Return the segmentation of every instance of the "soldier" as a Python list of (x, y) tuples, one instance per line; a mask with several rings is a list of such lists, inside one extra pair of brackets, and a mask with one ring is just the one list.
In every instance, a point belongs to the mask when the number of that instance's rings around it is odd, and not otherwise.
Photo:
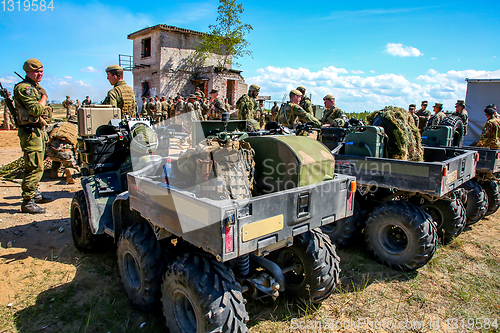
[(300, 106), (311, 115), (314, 116), (314, 113), (311, 101), (310, 100), (305, 94), (306, 90), (303, 86), (300, 86), (295, 89), (298, 90), (303, 94), (303, 96), (300, 102)]
[(153, 119), (156, 124), (161, 118), (162, 112), (162, 105), (160, 101), (159, 100), (158, 96), (155, 96), (154, 100)]
[(71, 115), (71, 110), (70, 108), (73, 103), (74, 102), (70, 100), (70, 96), (66, 96), (66, 98), (62, 103), (63, 108), (67, 109), (66, 110), (66, 118), (70, 119), (69, 118)]
[(238, 100), (236, 104), (238, 111), (238, 120), (247, 120), (247, 129), (250, 131), (257, 131), (261, 129), (258, 122), (254, 120), (254, 113), (257, 111), (261, 111), (259, 103), (256, 100), (260, 90), (259, 86), (253, 83), (249, 88), (248, 93), (241, 96)]
[(106, 68), (107, 78), (109, 82), (113, 87), (108, 93), (105, 99), (103, 104), (116, 106), (121, 109), (122, 117), (127, 115), (134, 116), (137, 111), (137, 107), (135, 94), (132, 88), (126, 84), (126, 83), (123, 79), (123, 70), (120, 66), (116, 65), (112, 65)]
[(189, 112), (191, 117), (192, 122), (193, 121), (196, 121), (203, 120), (203, 115), (202, 117), (201, 109), (195, 107), (196, 94), (191, 94), (188, 99), (188, 102), (186, 106), (186, 111), (184, 112)]
[(225, 98), (224, 101), (224, 107), (226, 111), (226, 112), (230, 113), (231, 109), (231, 107), (229, 103), (227, 98)]
[(162, 121), (168, 119), (169, 117), (169, 112), (170, 106), (168, 102), (164, 96), (162, 96), (160, 100), (160, 101), (162, 108), (161, 115), (161, 119)]
[(27, 59), (23, 66), (23, 70), (27, 73), (25, 79), (14, 86), (14, 101), (20, 124), (18, 131), (20, 142), (24, 157), (24, 169), (22, 185), (22, 198), (21, 211), (32, 214), (41, 213), (45, 213), (45, 209), (36, 204), (51, 201), (50, 199), (42, 195), (37, 189), (38, 184), (43, 174), (43, 166), (45, 147), (45, 134), (41, 125), (45, 123), (41, 118), (47, 99), (47, 93), (40, 85), (43, 75), (43, 65), (38, 59)]
[(278, 105), (277, 107), (277, 102), (274, 102), (274, 106), (271, 109), (271, 121), (276, 121), (276, 117), (278, 113), (279, 109)]
[(77, 109), (80, 108), (82, 104), (80, 103), (79, 99), (76, 99), (75, 106), (75, 110), (79, 110)]
[(205, 96), (204, 92), (201, 91), (199, 87), (196, 87), (195, 92), (195, 94), (198, 94), (202, 97), (200, 98), (205, 98)]
[(462, 134), (466, 135), (467, 134), (468, 120), (468, 113), (465, 109), (465, 101), (463, 100), (457, 100), (456, 104), (455, 105), (456, 110), (452, 115), (459, 117), (460, 117), (463, 123), (464, 133)]
[(213, 88), (210, 92), (210, 107), (211, 113), (213, 116), (212, 120), (213, 119), (221, 119), (222, 117), (222, 113), (227, 111), (225, 108), (224, 104), (223, 104), (218, 96), (218, 90), (214, 89)]
[(76, 124), (76, 118), (73, 116), (66, 122), (57, 123), (48, 133), (49, 139), (46, 152), (48, 157), (52, 160), (51, 175), (53, 179), (58, 177), (58, 171), (62, 163), (65, 168), (66, 182), (69, 184), (74, 184), (75, 182), (72, 176), (78, 169), (76, 158), (78, 132), (78, 128)]
[(321, 124), (325, 127), (343, 127), (347, 118), (343, 110), (335, 106), (335, 99), (332, 94), (327, 94), (323, 99), (326, 110), (323, 115), (321, 119)]
[(301, 92), (297, 90), (291, 90), (289, 94), (290, 100), (279, 110), (278, 117), (278, 122), (287, 127), (292, 128), (295, 122), (296, 118), (302, 123), (311, 122), (314, 124), (314, 127), (321, 127), (320, 121), (299, 106), (300, 100), (302, 96)]
[(148, 103), (146, 97), (142, 97), (141, 101), (142, 99), (141, 114), (140, 112), (141, 117), (147, 117), (148, 115), (147, 105)]
[(419, 122), (419, 118), (415, 113), (416, 108), (416, 104), (410, 104), (409, 107), (408, 111), (413, 119), (415, 123), (415, 125), (418, 129)]
[(147, 115), (151, 117), (151, 119), (154, 119), (154, 113), (155, 107), (154, 98), (150, 97), (148, 100), (146, 107), (147, 113)]
[(418, 127), (421, 133), (424, 129), (426, 127), (429, 120), (432, 114), (431, 114), (430, 110), (427, 110), (428, 101), (422, 101), (421, 105), (421, 109), (417, 111), (416, 115), (419, 117), (419, 122)]
[(90, 96), (86, 96), (86, 97), (82, 102), (82, 106), (88, 106), (92, 104), (92, 102), (89, 97)]
[(444, 119), (446, 116), (446, 114), (442, 111), (443, 105), (442, 103), (435, 103), (433, 110), (436, 113), (429, 119), (427, 127), (428, 126), (432, 126), (439, 125), (443, 118)]
[(485, 124), (481, 134), (480, 139), (476, 146), (479, 147), (483, 147), (495, 149), (500, 149), (500, 119), (493, 117), (495, 111), (493, 108), (487, 107), (484, 111), (485, 115), (488, 119)]
[[(8, 109), (7, 105), (4, 99), (2, 99), (1, 104), (2, 105), (3, 105), (4, 112), (3, 117), (4, 120), (3, 127), (6, 130), (15, 129), (16, 127), (16, 125), (12, 115)], [(11, 95), (10, 90), (8, 93), (9, 98)]]
[(177, 95), (176, 99), (177, 101), (175, 111), (175, 116), (179, 116), (181, 114), (185, 112), (186, 103), (183, 99), (182, 96), (178, 95)]
[(495, 112), (493, 115), (494, 118), (500, 118), (500, 116), (497, 112), (497, 108), (495, 104), (490, 104), (486, 107), (488, 108), (492, 108), (496, 111)]

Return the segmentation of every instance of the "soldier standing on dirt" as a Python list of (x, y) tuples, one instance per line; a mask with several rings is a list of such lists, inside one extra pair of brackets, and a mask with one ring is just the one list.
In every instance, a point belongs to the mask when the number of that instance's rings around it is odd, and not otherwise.
[(416, 115), (419, 117), (419, 122), (418, 127), (421, 133), (422, 133), (428, 122), (431, 116), (431, 111), (426, 109), (428, 104), (428, 101), (422, 101), (421, 105), (421, 109), (417, 111)]
[(260, 87), (256, 84), (252, 84), (249, 88), (248, 93), (241, 96), (238, 100), (236, 104), (238, 111), (238, 120), (247, 120), (248, 131), (256, 131), (260, 130), (260, 126), (258, 122), (254, 118), (254, 113), (261, 110), (259, 103), (256, 100), (260, 91)]
[(23, 69), (26, 73), (25, 79), (14, 86), (14, 101), (16, 110), (18, 114), (20, 123), (18, 131), (20, 142), (24, 157), (24, 170), (22, 184), (22, 198), (21, 211), (32, 214), (41, 213), (45, 213), (45, 209), (37, 205), (37, 203), (48, 202), (52, 200), (44, 196), (37, 190), (38, 184), (43, 175), (44, 167), (45, 139), (45, 133), (42, 128), (45, 123), (41, 118), (47, 101), (47, 93), (40, 85), (43, 75), (43, 64), (38, 60), (33, 58), (28, 60), (23, 64)]
[(58, 171), (62, 163), (65, 169), (66, 181), (69, 184), (74, 184), (75, 182), (72, 176), (78, 169), (76, 158), (78, 131), (76, 117), (72, 116), (68, 121), (55, 124), (52, 129), (48, 131), (49, 141), (46, 152), (48, 157), (52, 160), (51, 177), (54, 179), (58, 177)]
[(291, 90), (289, 94), (290, 100), (279, 110), (278, 117), (278, 122), (287, 127), (292, 128), (295, 122), (296, 118), (302, 123), (311, 122), (314, 124), (314, 127), (321, 127), (320, 121), (303, 109), (299, 105), (302, 94), (299, 90)]
[(481, 134), (480, 139), (476, 146), (479, 147), (483, 147), (495, 149), (500, 149), (500, 119), (494, 117), (495, 111), (493, 108), (487, 107), (484, 111), (485, 115), (488, 119), (485, 124)]
[(435, 103), (433, 110), (436, 113), (429, 119), (428, 126), (434, 126), (439, 125), (442, 120), (446, 117), (446, 114), (442, 111), (443, 105), (442, 103)]
[(460, 117), (463, 123), (463, 135), (467, 135), (468, 119), (468, 113), (465, 109), (465, 101), (463, 100), (457, 100), (456, 104), (455, 105), (456, 110), (452, 115), (459, 117)]
[(327, 94), (323, 99), (326, 110), (323, 115), (321, 120), (321, 124), (325, 127), (343, 127), (347, 118), (343, 110), (335, 106), (335, 99), (333, 95)]
[(113, 87), (108, 93), (103, 103), (107, 105), (113, 105), (119, 107), (121, 110), (122, 117), (127, 115), (132, 116), (136, 115), (137, 107), (135, 93), (131, 87), (127, 85), (123, 78), (123, 70), (120, 66), (116, 65), (112, 65), (106, 68), (107, 78), (109, 82)]
[(66, 98), (62, 103), (63, 108), (67, 109), (66, 110), (66, 118), (70, 119), (69, 118), (71, 115), (71, 105), (74, 103), (70, 100), (70, 96), (66, 96)]

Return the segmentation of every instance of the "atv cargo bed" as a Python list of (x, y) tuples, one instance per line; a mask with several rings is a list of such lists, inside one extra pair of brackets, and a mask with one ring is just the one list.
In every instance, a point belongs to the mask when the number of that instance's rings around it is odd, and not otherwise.
[(423, 193), (440, 197), (471, 179), (475, 177), (476, 157), (476, 152), (457, 148), (444, 148), (424, 147), (424, 162), (416, 162), (382, 158), (335, 154), (336, 172), (341, 174), (355, 176), (359, 185), (370, 185), (403, 191)]
[(253, 197), (248, 200), (215, 200), (195, 197), (193, 192), (168, 186), (162, 182), (161, 177), (149, 176), (145, 169), (127, 174), (129, 187), (130, 208), (137, 211), (160, 231), (165, 230), (214, 255), (221, 261), (226, 261), (254, 251), (262, 252), (285, 246), (288, 242), (292, 242), (292, 237), (318, 227), (352, 215), (354, 194), (350, 183), (355, 181), (354, 177), (338, 175), (333, 179), (312, 185), (303, 186), (274, 193)]
[(475, 151), (479, 153), (479, 159), (477, 163), (477, 172), (489, 172), (496, 173), (500, 172), (500, 149), (493, 149), (480, 147), (467, 146), (460, 148), (466, 150)]

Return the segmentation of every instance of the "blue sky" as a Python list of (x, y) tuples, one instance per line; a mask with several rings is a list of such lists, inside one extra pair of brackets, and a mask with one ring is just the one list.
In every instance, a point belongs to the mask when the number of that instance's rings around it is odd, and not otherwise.
[[(238, 60), (247, 84), (258, 83), (261, 87), (261, 95), (271, 95), (274, 100), (281, 100), (284, 94), (299, 85), (304, 85), (315, 103), (322, 103), (323, 95), (332, 94), (337, 98), (337, 106), (349, 112), (380, 109), (386, 105), (406, 107), (410, 103), (418, 104), (423, 99), (444, 103), (445, 109), (453, 110), (455, 100), (465, 98), (467, 77), (475, 77), (500, 69), (499, 19), (500, 3), (495, 1), (421, 1), (409, 4), (399, 1), (318, 1), (309, 3), (302, 1), (262, 1), (242, 2), (245, 10), (241, 20), (254, 26), (248, 37), (253, 56)], [(43, 61), (45, 74), (42, 83), (49, 95), (49, 100), (62, 100), (65, 95), (82, 99), (88, 94), (94, 102), (102, 100), (110, 87), (104, 71), (107, 66), (118, 62), (118, 54), (132, 55), (132, 41), (127, 39), (127, 35), (148, 26), (165, 24), (198, 31), (208, 31), (208, 25), (216, 22), (218, 1), (171, 1), (165, 2), (125, 1), (53, 1), (53, 11), (24, 11), (23, 2), (19, 11), (16, 3), (13, 11), (8, 11), (8, 0), (5, 7), (0, 3), (0, 40), (2, 44), (0, 55), (0, 82), (10, 89), (18, 81), (13, 70), (23, 75), (22, 64), (26, 59), (34, 57)], [(124, 78), (131, 83), (133, 77), (129, 74)]]

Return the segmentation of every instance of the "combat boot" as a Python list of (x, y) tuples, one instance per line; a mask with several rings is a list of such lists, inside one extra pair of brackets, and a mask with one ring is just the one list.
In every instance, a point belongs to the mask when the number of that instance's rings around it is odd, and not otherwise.
[(70, 169), (66, 169), (65, 171), (66, 177), (66, 182), (69, 184), (75, 184), (75, 181), (72, 176), (72, 173)]
[(52, 198), (42, 195), (37, 189), (33, 198), (35, 203), (45, 203), (52, 202), (53, 200)]
[(21, 211), (25, 213), (34, 214), (42, 214), (46, 212), (46, 210), (36, 204), (34, 199), (24, 199), (21, 206)]

